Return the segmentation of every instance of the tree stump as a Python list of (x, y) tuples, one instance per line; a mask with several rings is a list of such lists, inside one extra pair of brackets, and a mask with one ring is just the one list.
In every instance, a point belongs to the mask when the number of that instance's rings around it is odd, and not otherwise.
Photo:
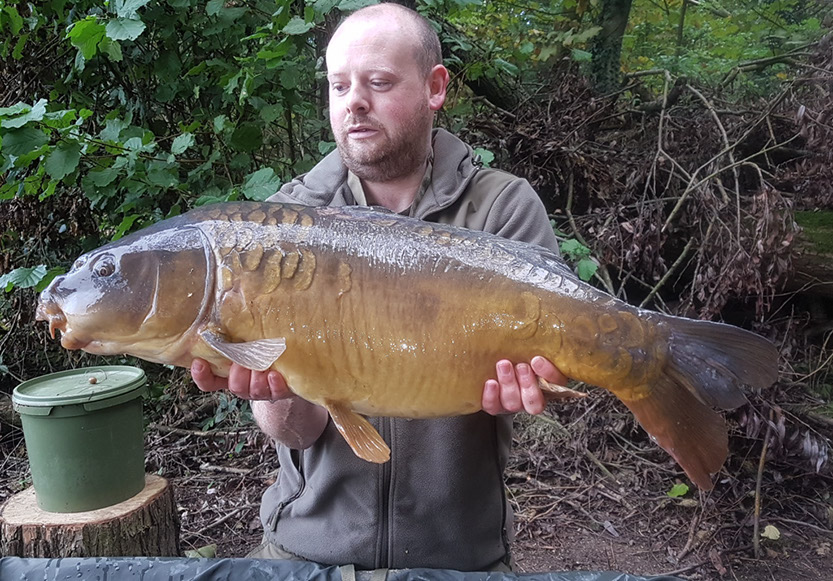
[(31, 487), (9, 499), (0, 511), (0, 555), (41, 558), (131, 556), (179, 556), (179, 523), (172, 486), (165, 479), (155, 475), (146, 475), (144, 489), (132, 498), (115, 505), (91, 511), (72, 513), (57, 513), (43, 511), (36, 505), (35, 488)]

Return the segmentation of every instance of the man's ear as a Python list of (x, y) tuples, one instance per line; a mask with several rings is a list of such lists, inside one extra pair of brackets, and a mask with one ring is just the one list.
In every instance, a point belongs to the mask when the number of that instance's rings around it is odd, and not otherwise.
[(436, 111), (442, 108), (446, 98), (446, 91), (450, 78), (448, 70), (442, 65), (435, 65), (429, 74), (428, 78), (429, 98), (429, 106), (431, 110)]

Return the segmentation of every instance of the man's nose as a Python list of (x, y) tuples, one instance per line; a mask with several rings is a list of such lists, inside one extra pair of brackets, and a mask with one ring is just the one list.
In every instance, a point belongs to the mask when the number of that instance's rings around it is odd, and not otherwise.
[(370, 104), (368, 96), (364, 88), (354, 85), (350, 90), (347, 101), (347, 106), (349, 111), (354, 114), (357, 113), (365, 113), (369, 110)]

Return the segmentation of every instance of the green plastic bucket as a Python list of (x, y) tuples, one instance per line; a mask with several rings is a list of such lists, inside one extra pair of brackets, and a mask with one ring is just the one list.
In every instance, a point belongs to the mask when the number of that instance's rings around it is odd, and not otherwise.
[(45, 511), (64, 513), (93, 510), (119, 503), (135, 495), (145, 487), (142, 397), (145, 392), (146, 377), (142, 369), (126, 366), (104, 366), (64, 371), (35, 378), (21, 384), (14, 389), (12, 399), (14, 408), (21, 416), (37, 503)]

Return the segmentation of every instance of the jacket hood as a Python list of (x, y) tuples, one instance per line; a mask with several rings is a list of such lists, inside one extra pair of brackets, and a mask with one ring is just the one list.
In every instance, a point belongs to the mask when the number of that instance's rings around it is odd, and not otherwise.
[[(423, 218), (432, 212), (452, 204), (460, 195), (461, 191), (479, 168), (479, 162), (471, 147), (446, 130), (438, 128), (432, 131), (434, 178), (430, 194), (420, 199), (412, 215), (417, 218)], [(337, 149), (329, 154), (310, 171), (283, 185), (277, 193), (269, 198), (269, 201), (301, 203), (314, 206), (323, 205), (352, 205), (356, 203), (352, 193), (347, 184), (347, 170)]]

